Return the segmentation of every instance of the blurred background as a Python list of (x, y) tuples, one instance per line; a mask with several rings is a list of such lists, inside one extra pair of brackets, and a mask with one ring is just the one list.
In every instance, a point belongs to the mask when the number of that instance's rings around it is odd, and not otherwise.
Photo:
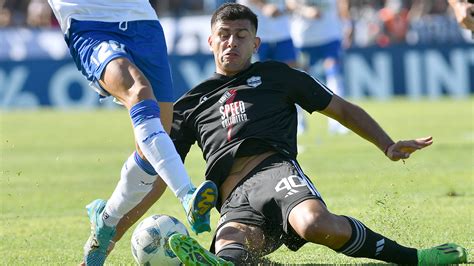
[[(346, 88), (346, 97), (357, 99), (366, 98), (385, 100), (400, 96), (415, 100), (425, 98), (437, 99), (441, 97), (466, 98), (474, 94), (474, 47), (471, 33), (459, 27), (446, 0), (349, 0), (347, 4), (347, 12), (341, 15), (344, 21), (344, 73)], [(60, 109), (77, 108), (116, 108), (110, 103), (99, 105), (97, 95), (88, 87), (88, 83), (77, 70), (70, 57), (58, 24), (46, 0), (0, 0), (0, 109), (5, 110), (51, 107)], [(225, 1), (213, 0), (154, 0), (149, 1), (155, 9), (165, 30), (174, 82), (176, 98), (214, 73), (213, 59), (207, 45), (207, 38), (210, 32), (210, 14)]]

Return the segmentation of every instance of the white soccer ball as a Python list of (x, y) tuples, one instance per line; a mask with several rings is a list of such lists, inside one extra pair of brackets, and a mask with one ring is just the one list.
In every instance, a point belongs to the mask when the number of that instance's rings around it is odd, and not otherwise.
[(131, 247), (133, 256), (138, 264), (142, 265), (153, 266), (182, 265), (179, 260), (169, 247), (168, 240), (171, 235), (175, 233), (179, 233), (189, 235), (189, 234), (184, 224), (174, 217), (166, 215), (153, 215), (140, 222), (134, 231), (131, 240)]

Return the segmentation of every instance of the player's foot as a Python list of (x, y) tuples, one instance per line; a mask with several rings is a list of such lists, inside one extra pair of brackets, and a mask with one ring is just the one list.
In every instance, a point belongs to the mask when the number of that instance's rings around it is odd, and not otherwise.
[(171, 249), (185, 266), (231, 266), (235, 265), (231, 262), (226, 261), (220, 258), (203, 248), (197, 241), (190, 237), (179, 233), (175, 233), (169, 238), (168, 242)]
[(105, 207), (106, 201), (101, 199), (97, 199), (90, 203), (86, 207), (91, 225), (91, 234), (89, 238), (84, 246), (84, 261), (85, 265), (103, 265), (105, 261), (107, 254), (107, 250), (111, 241), (115, 234), (115, 227), (111, 227), (104, 224), (102, 217)]
[[(106, 256), (108, 256), (115, 246), (115, 242), (114, 241), (110, 241), (109, 247), (108, 247)], [(84, 259), (79, 265), (80, 266), (86, 266), (85, 261), (84, 263)]]
[(201, 233), (205, 231), (211, 231), (210, 224), (210, 212), (212, 208), (216, 205), (217, 199), (217, 187), (214, 182), (210, 181), (204, 181), (198, 188), (194, 188), (189, 191), (182, 202), (184, 208), (186, 212), (187, 218), (192, 230), (197, 234)]
[(418, 250), (418, 265), (441, 265), (446, 264), (467, 263), (467, 253), (465, 248), (453, 243), (447, 243), (442, 245), (427, 249)]

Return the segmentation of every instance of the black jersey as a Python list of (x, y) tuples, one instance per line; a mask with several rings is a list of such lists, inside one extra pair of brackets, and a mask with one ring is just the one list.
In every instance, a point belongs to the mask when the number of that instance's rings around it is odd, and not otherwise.
[(297, 132), (297, 113), (295, 104), (299, 105), (304, 109), (309, 112), (325, 109), (331, 100), (333, 93), (320, 82), (304, 72), (290, 68), (286, 64), (272, 61), (254, 63), (247, 69), (232, 77), (228, 77), (218, 74), (200, 84), (181, 97), (174, 105), (174, 118), (172, 130), (170, 135), (183, 161), (191, 146), (196, 142), (199, 146), (207, 163), (206, 179), (213, 180), (219, 187), (227, 176), (232, 165), (234, 158), (259, 154), (271, 150), (275, 151), (296, 160), (297, 150), (296, 136)]

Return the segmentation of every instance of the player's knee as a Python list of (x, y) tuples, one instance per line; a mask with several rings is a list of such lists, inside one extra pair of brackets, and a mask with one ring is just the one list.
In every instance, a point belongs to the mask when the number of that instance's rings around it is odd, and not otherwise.
[(326, 211), (322, 212), (316, 212), (307, 214), (301, 217), (295, 229), (301, 237), (309, 241), (318, 243), (321, 237), (323, 237), (333, 230), (331, 230), (332, 225), (332, 214)]
[(232, 243), (224, 246), (219, 250), (216, 255), (221, 258), (228, 261), (232, 262), (236, 265), (251, 265), (257, 262), (258, 258), (255, 256), (241, 244), (239, 243)]
[(131, 62), (125, 58), (120, 58), (110, 63), (107, 68), (107, 72), (104, 78), (104, 82), (109, 85), (107, 88), (109, 92), (129, 108), (141, 101), (145, 99), (155, 99), (152, 88), (150, 83), (143, 73)]

